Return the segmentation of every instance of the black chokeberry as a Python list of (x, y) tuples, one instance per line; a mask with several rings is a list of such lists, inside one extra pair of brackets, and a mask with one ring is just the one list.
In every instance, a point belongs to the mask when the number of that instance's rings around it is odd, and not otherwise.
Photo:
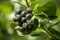
[(31, 14), (27, 14), (26, 17), (27, 19), (31, 19), (32, 15)]
[(15, 22), (19, 21), (17, 19), (13, 18), (13, 21)]
[(17, 15), (13, 18), (14, 22), (17, 22), (19, 18), (19, 15)]
[(18, 26), (22, 26), (23, 24), (23, 22), (19, 20), (18, 22)]
[(18, 11), (15, 15), (14, 21), (18, 22), (18, 26), (19, 26), (18, 30), (24, 34), (29, 34), (30, 33), (37, 28), (38, 23), (37, 19), (31, 20), (32, 16), (32, 14), (29, 14), (32, 12), (32, 8), (30, 7), (29, 7), (25, 10), (27, 11), (21, 11), (23, 10)]
[(22, 17), (21, 21), (24, 22), (26, 22), (27, 19), (24, 17)]
[(18, 12), (17, 11), (15, 15), (18, 15), (16, 14), (20, 15), (23, 10), (20, 9)]
[(25, 33), (25, 29), (23, 27), (19, 27), (18, 30), (24, 34)]
[(32, 12), (32, 8), (30, 7), (29, 6), (26, 10), (27, 13), (31, 13)]
[(22, 11), (21, 16), (24, 17), (25, 17), (26, 13), (27, 15), (26, 11)]
[(23, 23), (22, 27), (25, 28), (26, 28), (28, 24), (27, 23)]

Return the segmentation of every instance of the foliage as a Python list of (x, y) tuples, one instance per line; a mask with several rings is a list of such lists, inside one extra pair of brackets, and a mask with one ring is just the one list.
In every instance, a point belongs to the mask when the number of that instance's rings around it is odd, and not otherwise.
[[(17, 29), (18, 27), (16, 27), (19, 24), (16, 22), (13, 21), (13, 19), (11, 17), (15, 15), (17, 9), (22, 9), (22, 10), (26, 10), (27, 9), (27, 5), (25, 0), (17, 0), (17, 1), (13, 1), (13, 2), (11, 2), (12, 0), (0, 0), (0, 40), (60, 40), (60, 30), (59, 29), (60, 29), (59, 25), (60, 26), (60, 0), (28, 0), (28, 3), (30, 7), (33, 8), (32, 15), (34, 16), (32, 17), (33, 20), (35, 18), (38, 19), (38, 21), (39, 22), (37, 26), (37, 22), (34, 23), (36, 24), (36, 27), (38, 27), (38, 28), (36, 28), (36, 30), (32, 31), (30, 34), (24, 35)], [(18, 6), (15, 5), (18, 5)], [(15, 8), (15, 7), (17, 7)], [(16, 8), (18, 8), (16, 9)], [(19, 6), (19, 7), (18, 7)]]

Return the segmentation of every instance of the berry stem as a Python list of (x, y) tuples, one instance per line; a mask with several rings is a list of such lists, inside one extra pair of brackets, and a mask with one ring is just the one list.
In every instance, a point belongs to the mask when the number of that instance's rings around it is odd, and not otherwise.
[(28, 1), (26, 0), (25, 1), (27, 5), (28, 8), (29, 6)]

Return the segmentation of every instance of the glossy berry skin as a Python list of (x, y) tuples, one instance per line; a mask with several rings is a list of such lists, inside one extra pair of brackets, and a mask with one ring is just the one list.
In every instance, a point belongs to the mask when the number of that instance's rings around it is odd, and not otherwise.
[[(31, 31), (36, 30), (37, 26), (36, 27), (35, 20), (30, 20), (28, 23), (30, 27), (29, 28), (30, 30), (28, 31), (33, 32)], [(38, 23), (38, 21), (36, 22), (37, 23)], [(39, 24), (37, 24), (37, 25), (38, 25)]]
[(21, 12), (23, 11), (21, 10), (19, 10), (19, 11), (15, 13), (15, 17), (13, 18), (14, 22), (17, 22), (19, 20)]
[[(32, 13), (32, 9), (33, 8), (29, 7), (25, 10), (27, 11), (18, 11), (15, 15), (15, 17), (14, 21), (16, 18), (17, 23), (18, 21), (18, 26), (19, 26), (18, 30), (24, 34), (30, 34), (34, 29), (35, 31), (38, 25), (38, 20), (36, 19), (31, 20), (32, 16), (31, 11)], [(18, 15), (20, 16), (17, 16)]]
[(27, 23), (23, 23), (22, 27), (25, 28), (26, 28), (28, 24)]
[[(22, 27), (24, 28), (19, 31), (22, 32), (24, 34), (30, 34), (34, 29), (35, 31), (38, 25), (38, 21), (39, 20), (35, 19), (33, 20), (29, 20), (25, 23), (23, 23)], [(36, 22), (37, 24), (35, 24)]]
[(21, 21), (25, 23), (27, 19), (24, 17), (22, 17)]
[(23, 10), (19, 10), (18, 13), (17, 11), (15, 15), (18, 15), (16, 14), (20, 15)]
[(32, 15), (30, 14), (26, 14), (26, 18), (28, 19), (31, 19), (32, 17)]
[(20, 29), (18, 30), (24, 34), (29, 34), (29, 32), (30, 34), (29, 29), (30, 31), (29, 26), (27, 22), (22, 24), (22, 29), (18, 28)]
[(17, 19), (13, 18), (13, 21), (15, 22), (19, 21)]
[(18, 22), (18, 26), (22, 26), (23, 23), (20, 19)]
[(19, 15), (17, 15), (13, 18), (14, 22), (17, 22), (19, 18)]
[(28, 14), (24, 11), (22, 11), (21, 16), (24, 17), (26, 16), (24, 15)]
[(26, 10), (27, 13), (31, 13), (32, 12), (32, 8), (30, 7), (29, 6)]
[(28, 26), (26, 31), (29, 33), (33, 32), (32, 31), (36, 30), (36, 29), (38, 26), (38, 19), (34, 19), (34, 20), (27, 21), (27, 22), (29, 26)]

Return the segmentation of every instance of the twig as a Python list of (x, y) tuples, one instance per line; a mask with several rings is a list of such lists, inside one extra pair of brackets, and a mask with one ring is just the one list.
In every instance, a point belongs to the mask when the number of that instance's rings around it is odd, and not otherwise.
[(54, 39), (60, 39), (58, 38), (52, 34), (46, 26), (45, 25), (44, 30)]
[[(45, 25), (43, 21), (44, 28), (43, 28), (51, 37), (51, 38), (55, 39), (59, 39), (59, 38), (51, 33), (46, 24), (45, 22)], [(58, 22), (53, 25), (55, 25), (59, 23), (60, 23), (60, 21), (58, 21)]]
[(50, 25), (48, 29), (50, 29), (54, 26), (60, 23), (60, 21), (57, 22), (52, 25)]

